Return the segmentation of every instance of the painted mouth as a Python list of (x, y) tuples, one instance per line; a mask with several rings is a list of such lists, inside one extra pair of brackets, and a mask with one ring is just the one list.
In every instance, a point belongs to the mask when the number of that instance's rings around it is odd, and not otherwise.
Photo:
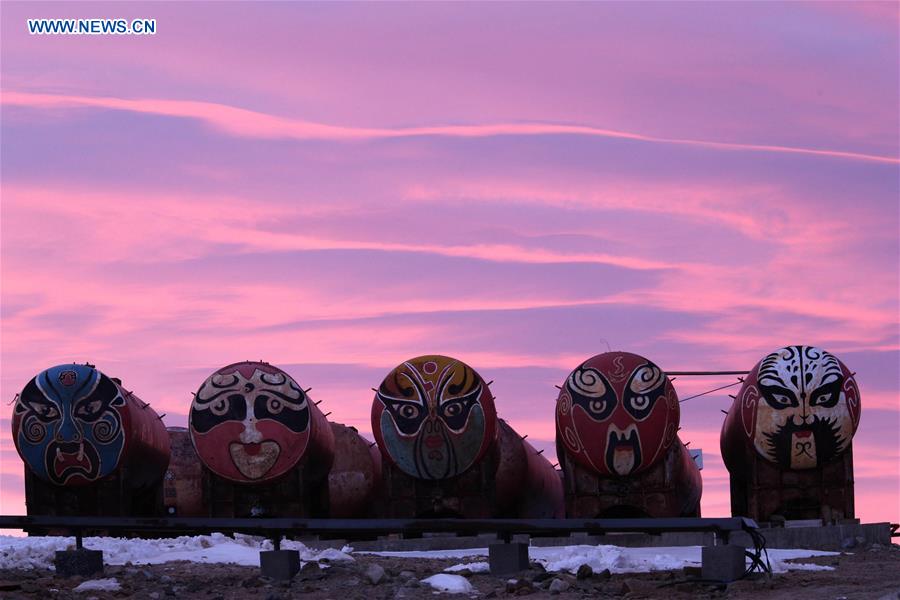
[(444, 439), (439, 435), (435, 435), (434, 434), (425, 436), (425, 446), (429, 449), (433, 450), (444, 446)]
[(264, 476), (274, 465), (280, 454), (280, 447), (275, 441), (264, 441), (260, 443), (245, 444), (233, 441), (229, 446), (229, 452), (234, 463), (239, 472), (249, 479), (258, 479)]
[(79, 475), (89, 480), (94, 479), (97, 475), (97, 467), (98, 463), (96, 451), (92, 445), (82, 442), (60, 442), (51, 444), (47, 450), (47, 471), (53, 481), (60, 484), (64, 483), (73, 476)]
[(798, 419), (790, 418), (776, 432), (764, 434), (767, 442), (766, 453), (771, 459), (785, 468), (798, 469), (814, 468), (821, 463), (828, 461), (842, 450), (846, 442), (836, 418), (821, 418), (814, 416), (810, 423), (803, 422), (797, 423)]
[(607, 467), (610, 471), (619, 475), (628, 475), (640, 466), (642, 458), (640, 442), (636, 425), (632, 423), (622, 431), (613, 425), (609, 426), (609, 433), (605, 458)]

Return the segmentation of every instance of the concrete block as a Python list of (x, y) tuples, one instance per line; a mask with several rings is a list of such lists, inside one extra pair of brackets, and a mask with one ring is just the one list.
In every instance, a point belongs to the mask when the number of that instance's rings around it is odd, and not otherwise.
[(510, 543), (497, 543), (489, 545), (489, 559), (490, 573), (493, 575), (501, 575), (519, 572), (529, 568), (528, 543), (512, 542)]
[(745, 547), (729, 544), (714, 546), (703, 546), (701, 554), (701, 578), (708, 580), (726, 582), (734, 581), (740, 578), (746, 570)]
[(80, 576), (88, 576), (103, 572), (103, 553), (99, 550), (77, 549), (76, 550), (56, 551), (54, 564), (58, 575), (63, 577)]
[(300, 563), (299, 552), (295, 550), (273, 550), (271, 551), (260, 551), (260, 558), (261, 575), (267, 577), (277, 580), (290, 580), (300, 571)]

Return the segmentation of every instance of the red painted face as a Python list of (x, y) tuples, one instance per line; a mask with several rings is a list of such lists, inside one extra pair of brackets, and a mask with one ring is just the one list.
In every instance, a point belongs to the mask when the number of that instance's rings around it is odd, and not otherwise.
[(198, 455), (207, 467), (219, 476), (238, 482), (258, 482), (269, 481), (282, 475), (298, 463), (305, 451), (309, 440), (309, 412), (308, 397), (295, 381), (283, 371), (265, 363), (247, 362), (227, 366), (216, 372), (205, 381), (196, 395), (190, 411), (190, 433)]
[(624, 352), (610, 352), (595, 356), (584, 362), (568, 376), (559, 394), (556, 415), (558, 434), (567, 451), (578, 463), (602, 475), (626, 476), (644, 471), (661, 459), (674, 441), (680, 414), (677, 396), (669, 379), (659, 367), (641, 356)]

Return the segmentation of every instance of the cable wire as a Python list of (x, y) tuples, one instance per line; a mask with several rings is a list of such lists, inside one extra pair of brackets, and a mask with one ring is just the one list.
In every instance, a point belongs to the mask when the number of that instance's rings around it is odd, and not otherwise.
[(740, 380), (733, 383), (718, 387), (680, 400), (679, 402), (682, 403), (692, 399), (712, 393), (721, 390), (741, 384), (744, 380)]

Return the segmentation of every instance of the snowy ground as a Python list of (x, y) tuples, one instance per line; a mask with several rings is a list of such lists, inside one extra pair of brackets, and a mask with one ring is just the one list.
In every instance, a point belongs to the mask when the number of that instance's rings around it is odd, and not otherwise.
[[(701, 546), (673, 547), (628, 548), (606, 545), (595, 546), (577, 545), (557, 547), (530, 547), (529, 552), (530, 559), (541, 563), (547, 571), (575, 573), (581, 564), (588, 564), (596, 573), (608, 568), (611, 573), (631, 573), (681, 569), (687, 566), (700, 566)], [(774, 573), (792, 570), (830, 570), (831, 567), (813, 564), (787, 563), (786, 560), (819, 556), (837, 555), (838, 553), (814, 550), (794, 549), (769, 549), (768, 554)], [(378, 552), (369, 553), (384, 556), (414, 558), (460, 558), (485, 557), (489, 554), (486, 548), (416, 552)], [(448, 571), (467, 569), (473, 572), (487, 572), (487, 562), (478, 561), (452, 566)]]
[[(228, 563), (249, 566), (259, 566), (259, 551), (272, 549), (271, 541), (238, 534), (233, 538), (220, 534), (187, 536), (171, 539), (132, 539), (97, 537), (84, 538), (85, 548), (104, 551), (104, 562), (109, 565), (140, 564), (158, 564), (173, 561), (186, 560), (198, 563)], [(611, 573), (636, 573), (663, 570), (675, 570), (700, 565), (700, 547), (627, 548), (605, 545), (597, 546), (577, 545), (558, 547), (530, 547), (530, 558), (541, 563), (547, 571), (573, 573), (583, 564), (590, 565), (596, 573), (608, 568)], [(17, 569), (52, 568), (55, 551), (74, 547), (74, 537), (23, 537), (0, 536), (0, 569)], [(382, 552), (358, 553), (403, 558), (448, 558), (469, 559), (445, 570), (451, 572), (466, 569), (472, 572), (487, 572), (487, 563), (480, 559), (487, 556), (487, 548), (418, 552)], [(833, 555), (838, 553), (811, 550), (787, 549), (772, 549), (768, 551), (774, 573), (790, 570), (830, 570), (831, 567), (813, 564), (786, 563), (788, 559)], [(317, 562), (324, 559), (328, 562), (353, 561), (352, 548), (313, 550), (299, 542), (283, 541), (282, 549), (297, 549), (303, 562)]]

